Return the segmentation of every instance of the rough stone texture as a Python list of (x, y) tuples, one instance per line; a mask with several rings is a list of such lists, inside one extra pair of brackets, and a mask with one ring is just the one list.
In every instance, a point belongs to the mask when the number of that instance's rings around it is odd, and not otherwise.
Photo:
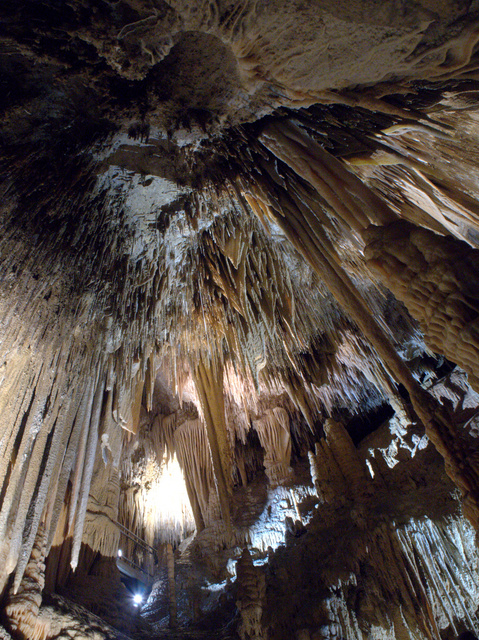
[(428, 230), (418, 228), (402, 221), (387, 227), (371, 227), (364, 235), (367, 243), (365, 254), (369, 267), (407, 307), (412, 316), (419, 321), (427, 344), (435, 351), (445, 355), (469, 373), (472, 386), (479, 390), (479, 325), (478, 292), (479, 252), (466, 244), (450, 237), (441, 237)]
[(45, 582), (45, 561), (46, 533), (44, 527), (40, 527), (32, 551), (31, 555), (21, 582), (18, 589), (9, 593), (5, 610), (11, 632), (33, 640), (50, 635), (50, 631), (47, 625), (39, 624), (39, 614), (42, 601), (42, 594)]
[(42, 640), (49, 640), (54, 637), (63, 640), (71, 638), (78, 640), (131, 640), (128, 636), (113, 628), (81, 606), (65, 598), (55, 596), (49, 597), (41, 609), (37, 621), (38, 637)]
[[(286, 638), (445, 638), (477, 626), (477, 556), (466, 515), (479, 530), (479, 469), (477, 463), (477, 397), (450, 376), (440, 389), (430, 383), (454, 366), (431, 352), (398, 296), (422, 324), (430, 346), (476, 375), (475, 247), (479, 240), (477, 98), (479, 4), (475, 0), (243, 1), (129, 0), (4, 0), (0, 7), (0, 416), (0, 584), (13, 630), (17, 618), (31, 637), (111, 637), (116, 633), (70, 603), (42, 599), (44, 556), (47, 552), (46, 591), (61, 590), (117, 626), (145, 635), (127, 604), (142, 578), (163, 599), (164, 545), (169, 545), (170, 594), (176, 593), (177, 622), (219, 636)], [(384, 270), (376, 278), (363, 255), (371, 224), (389, 241), (378, 248)], [(115, 562), (118, 546), (126, 539), (123, 569), (131, 562), (121, 585)], [(163, 634), (168, 618), (160, 602), (152, 628)], [(317, 496), (306, 467), (310, 453)], [(367, 435), (369, 451), (355, 449)], [(461, 510), (451, 480), (461, 492)]]
[(324, 502), (331, 504), (336, 502), (341, 503), (348, 496), (353, 496), (360, 502), (362, 494), (368, 495), (370, 479), (363, 464), (360, 460), (356, 449), (349, 435), (342, 425), (332, 420), (327, 420), (324, 426), (326, 437), (318, 443), (316, 443), (315, 454), (309, 453), (311, 468), (311, 475), (319, 498)]
[(238, 586), (237, 605), (241, 618), (241, 623), (238, 630), (239, 635), (242, 640), (257, 640), (263, 638), (262, 621), (263, 607), (265, 595), (265, 581), (264, 576), (261, 570), (254, 567), (252, 559), (249, 552), (246, 548), (236, 563), (236, 570)]
[[(320, 504), (306, 530), (297, 529), (286, 541), (286, 546), (278, 549), (266, 567), (267, 595), (266, 614), (263, 618), (263, 633), (268, 639), (305, 638), (390, 638), (438, 635), (448, 627), (447, 637), (453, 637), (461, 627), (454, 619), (458, 606), (468, 609), (466, 626), (473, 630), (477, 625), (476, 611), (478, 594), (472, 577), (466, 578), (457, 554), (458, 547), (469, 555), (468, 568), (477, 567), (477, 555), (474, 530), (448, 511), (448, 499), (440, 498), (439, 485), (424, 479), (434, 468), (432, 451), (423, 450), (411, 458), (410, 454), (391, 470), (384, 472), (390, 488), (385, 489), (381, 478), (375, 475), (366, 494), (356, 491), (345, 495), (342, 501)], [(419, 474), (416, 465), (430, 467)], [(417, 614), (417, 602), (421, 603), (422, 614)], [(415, 487), (414, 491), (408, 486), (412, 481)]]

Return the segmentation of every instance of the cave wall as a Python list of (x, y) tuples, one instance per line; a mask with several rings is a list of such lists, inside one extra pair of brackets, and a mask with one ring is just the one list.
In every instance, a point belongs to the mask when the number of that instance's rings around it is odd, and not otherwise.
[[(428, 438), (445, 464), (444, 487), (458, 487), (464, 515), (476, 530), (479, 525), (479, 473), (471, 424), (459, 405), (431, 392), (425, 382), (437, 376), (442, 355), (464, 368), (476, 386), (477, 138), (477, 2), (291, 3), (222, 2), (206, 3), (83, 0), (75, 4), (25, 0), (0, 7), (1, 162), (0, 249), (0, 410), (2, 417), (0, 472), (0, 590), (12, 633), (45, 637), (60, 633), (62, 605), (53, 599), (40, 615), (42, 582), (87, 604), (92, 584), (105, 584), (103, 600), (123, 598), (115, 562), (123, 527), (152, 546), (178, 544), (196, 528), (193, 549), (202, 562), (210, 549), (216, 559), (205, 570), (220, 579), (229, 560), (238, 560), (239, 636), (280, 638), (291, 628), (299, 637), (376, 633), (380, 637), (452, 634), (473, 622), (475, 599), (472, 587), (442, 595), (444, 580), (460, 586), (463, 567), (475, 562), (470, 528), (455, 501), (448, 516), (404, 511), (402, 523), (375, 520), (374, 499), (388, 484), (386, 469), (372, 484), (355, 448), (356, 418), (375, 430), (374, 415), (393, 411), (396, 427), (403, 435), (419, 424), (418, 443)], [(254, 547), (280, 541), (287, 525), (268, 522), (269, 513), (297, 514), (314, 493), (329, 518), (337, 506), (359, 548), (377, 549), (364, 574), (364, 551), (349, 575), (351, 590), (322, 574), (315, 588), (325, 594), (314, 620), (304, 613), (290, 626), (269, 618), (277, 579), (257, 568)], [(290, 523), (285, 549), (270, 557), (285, 583), (299, 581), (299, 548), (318, 563), (317, 540), (328, 538), (314, 515), (310, 532)], [(147, 503), (171, 462), (183, 484), (176, 511), (161, 512)], [(388, 546), (388, 566), (401, 557), (397, 591), (392, 592), (379, 561), (379, 547)], [(361, 580), (394, 610), (388, 612), (354, 588)], [(434, 538), (444, 547), (443, 564), (426, 563)], [(314, 479), (296, 477), (309, 451)], [(295, 620), (294, 600), (284, 607), (284, 618)], [(463, 551), (456, 557), (448, 541), (453, 536)]]

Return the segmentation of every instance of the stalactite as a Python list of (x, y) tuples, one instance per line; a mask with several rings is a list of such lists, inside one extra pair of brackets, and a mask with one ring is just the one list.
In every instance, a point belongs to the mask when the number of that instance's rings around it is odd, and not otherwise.
[(223, 384), (223, 364), (216, 362), (204, 362), (200, 361), (192, 371), (194, 381), (199, 396), (210, 447), (214, 470), (223, 517), (228, 526), (230, 522), (230, 511), (229, 500), (231, 493), (232, 482), (231, 473), (231, 444), (229, 443), (225, 420)]
[(264, 464), (266, 473), (270, 481), (273, 485), (281, 482), (287, 479), (291, 472), (290, 466), (291, 450), (291, 439), (289, 427), (289, 415), (284, 409), (277, 407), (268, 411), (265, 416), (260, 419), (253, 422), (253, 426), (258, 433), (261, 444), (265, 452)]
[(280, 125), (271, 125), (262, 132), (261, 141), (271, 152), (294, 170), (296, 174), (306, 179), (341, 220), (355, 231), (360, 231), (372, 223), (381, 225), (394, 222), (397, 217), (392, 210), (338, 160), (329, 154), (297, 127), (284, 123)]
[(188, 490), (197, 528), (199, 532), (208, 520), (210, 495), (214, 487), (214, 476), (210, 450), (204, 426), (200, 420), (187, 421), (176, 430), (174, 436), (175, 447), (178, 453), (180, 465), (184, 469)]
[[(422, 389), (396, 351), (385, 331), (372, 315), (361, 295), (337, 260), (320, 224), (313, 211), (306, 209), (301, 209), (289, 200), (289, 206), (286, 210), (278, 201), (278, 212), (275, 216), (276, 221), (284, 230), (288, 237), (323, 280), (338, 302), (356, 323), (372, 345), (395, 380), (403, 384), (408, 391), (415, 410), (426, 428), (426, 432), (445, 460), (448, 472), (458, 485), (463, 494), (469, 518), (479, 527), (479, 479), (475, 470), (464, 461), (462, 454), (454, 444), (454, 435), (455, 429), (450, 416), (435, 400), (432, 396)], [(268, 201), (268, 192), (256, 199), (256, 207), (261, 209), (262, 200)], [(286, 161), (288, 148), (286, 144), (280, 153), (278, 149), (274, 149)], [(275, 193), (271, 190), (269, 198), (275, 201)], [(281, 195), (281, 188), (275, 190)]]
[[(194, 450), (203, 464), (206, 457), (211, 468), (210, 454), (204, 428), (200, 421), (182, 419), (176, 414), (172, 414), (160, 420), (156, 419), (149, 429), (144, 427), (133, 441), (124, 447), (120, 466), (122, 491), (119, 503), (118, 520), (128, 530), (154, 548), (159, 544), (171, 543), (178, 544), (194, 529), (193, 514), (196, 519), (194, 498), (198, 502), (197, 495), (202, 495), (204, 478), (200, 464), (192, 454)], [(130, 545), (129, 541), (122, 536), (121, 545)], [(214, 481), (211, 469), (210, 487), (214, 488)], [(204, 456), (201, 455), (201, 447), (205, 450)], [(129, 552), (127, 548), (124, 553), (128, 557)], [(199, 468), (198, 475), (194, 472)]]
[[(354, 171), (373, 188), (404, 219), (418, 226), (423, 226), (442, 235), (448, 234), (477, 247), (476, 237), (479, 221), (477, 204), (473, 195), (476, 189), (478, 144), (475, 126), (476, 115), (472, 112), (461, 112), (461, 118), (455, 108), (455, 101), (461, 100), (461, 90), (454, 98), (443, 98), (434, 113), (435, 125), (439, 127), (447, 127), (455, 133), (440, 134), (438, 130), (410, 129), (404, 125), (383, 130), (376, 137), (375, 144), (379, 143), (386, 154), (392, 153), (396, 163), (389, 167), (358, 166)], [(450, 168), (452, 161), (455, 167), (454, 179), (451, 175)], [(374, 165), (375, 152), (369, 159)], [(467, 90), (463, 95), (467, 98)]]
[[(119, 545), (120, 533), (117, 526), (120, 493), (119, 460), (122, 444), (122, 433), (112, 421), (105, 429), (104, 434), (108, 436), (109, 454), (106, 464), (103, 453), (101, 441), (97, 443), (94, 458), (94, 465), (85, 512), (85, 519), (82, 528), (81, 544), (88, 546), (93, 551), (98, 551), (104, 557), (116, 557)], [(73, 537), (72, 566), (76, 568), (80, 547), (75, 545), (75, 537)]]

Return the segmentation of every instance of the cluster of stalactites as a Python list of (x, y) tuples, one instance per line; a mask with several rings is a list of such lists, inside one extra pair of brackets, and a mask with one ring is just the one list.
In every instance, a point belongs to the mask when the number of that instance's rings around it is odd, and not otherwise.
[[(441, 631), (447, 629), (457, 635), (464, 626), (476, 633), (479, 625), (476, 615), (477, 590), (474, 576), (477, 570), (477, 553), (473, 542), (474, 532), (468, 524), (459, 520), (438, 524), (426, 518), (401, 526), (381, 525), (369, 536), (366, 555), (359, 553), (367, 562), (368, 577), (351, 575), (349, 580), (345, 579), (327, 602), (327, 614), (341, 636), (348, 640), (381, 637), (428, 638), (432, 636), (440, 637)], [(365, 598), (358, 612), (348, 595), (348, 590), (360, 580), (365, 587)], [(374, 611), (374, 618), (366, 635), (361, 623), (361, 617), (367, 617), (367, 610)], [(369, 590), (367, 584), (370, 579), (374, 580), (374, 586)], [(370, 597), (374, 590), (374, 603)]]
[[(320, 503), (318, 510), (319, 517), (324, 512), (325, 523), (331, 527), (331, 513), (346, 508), (364, 538), (355, 542), (355, 560), (338, 557), (329, 568), (326, 560), (322, 569), (324, 582), (335, 585), (334, 595), (326, 600), (327, 615), (345, 639), (364, 638), (364, 624), (373, 610), (374, 617), (367, 637), (403, 637), (408, 638), (438, 636), (446, 627), (456, 634), (463, 624), (477, 632), (479, 621), (476, 614), (478, 593), (475, 576), (479, 566), (474, 528), (461, 517), (433, 520), (425, 516), (400, 524), (393, 521), (373, 523), (375, 506), (382, 503), (382, 494), (390, 491), (391, 471), (385, 474), (375, 473), (373, 478), (367, 471), (364, 456), (354, 445), (348, 433), (340, 423), (329, 420), (324, 425), (325, 437), (316, 443), (316, 453), (310, 453), (311, 473)], [(351, 561), (356, 568), (348, 577), (345, 573), (338, 581), (336, 562), (342, 563), (342, 570)], [(364, 595), (359, 608), (353, 596), (359, 584)]]
[[(60, 521), (63, 535), (73, 538), (73, 566), (77, 560), (89, 508), (91, 479), (100, 460), (118, 469), (119, 452), (111, 446), (116, 430), (136, 431), (143, 392), (149, 409), (159, 359), (169, 360), (173, 378), (181, 378), (180, 364), (188, 361), (206, 431), (212, 470), (224, 514), (231, 491), (231, 437), (226, 426), (223, 382), (225, 365), (253, 382), (254, 387), (283, 388), (311, 427), (317, 410), (333, 403), (335, 382), (352, 405), (358, 398), (348, 380), (347, 367), (390, 397), (394, 395), (393, 379), (404, 384), (434, 443), (445, 457), (454, 480), (476, 501), (476, 476), (464, 472), (460, 452), (454, 452), (447, 417), (425, 396), (396, 352), (379, 313), (381, 297), (360, 257), (369, 226), (389, 227), (403, 215), (411, 222), (439, 233), (451, 232), (472, 244), (478, 227), (473, 180), (466, 173), (472, 162), (444, 132), (447, 117), (440, 126), (381, 133), (380, 142), (390, 156), (372, 156), (375, 173), (353, 173), (292, 122), (269, 123), (250, 151), (255, 162), (245, 161), (251, 176), (228, 186), (220, 195), (211, 188), (193, 198), (193, 219), (179, 211), (151, 251), (137, 252), (130, 227), (121, 228), (119, 221), (128, 196), (128, 182), (94, 185), (92, 167), (67, 166), (58, 203), (52, 204), (51, 194), (40, 193), (30, 212), (17, 202), (22, 183), (44, 182), (40, 155), (11, 168), (6, 185), (12, 195), (12, 205), (5, 207), (0, 244), (2, 284), (9, 297), (0, 299), (2, 347), (7, 355), (1, 366), (0, 412), (11, 428), (3, 435), (0, 472), (3, 488), (0, 516), (0, 587), (15, 568), (18, 589), (42, 517), (47, 524), (49, 549)], [(288, 466), (288, 445), (283, 442), (285, 418), (272, 408), (268, 434), (261, 436), (266, 450), (281, 442), (281, 456), (267, 454), (268, 464), (284, 472)], [(473, 303), (448, 299), (456, 317), (444, 319), (443, 325), (463, 333), (464, 342), (450, 341), (473, 372), (463, 343), (476, 341), (464, 331)], [(461, 186), (452, 185), (445, 161), (436, 162), (425, 146), (432, 135), (439, 156), (461, 159)], [(399, 177), (408, 198), (403, 210), (390, 187), (391, 175)], [(207, 511), (207, 491), (202, 489), (192, 507), (198, 523)], [(410, 311), (418, 320), (428, 304), (404, 297)], [(58, 228), (56, 235), (43, 232), (45, 206)], [(104, 552), (104, 540), (87, 528), (87, 539)], [(189, 465), (192, 483), (196, 472), (185, 444), (183, 466)], [(430, 322), (431, 345), (446, 353), (446, 346), (438, 343)], [(366, 346), (347, 314), (372, 344), (373, 350)], [(94, 210), (93, 221), (77, 214), (79, 210)], [(37, 251), (31, 251), (31, 239), (39, 237)], [(117, 495), (118, 482), (112, 479), (112, 496)], [(357, 280), (368, 282), (359, 292)], [(460, 136), (473, 135), (472, 126)], [(88, 177), (78, 183), (81, 170)], [(342, 310), (332, 302), (328, 288)]]
[[(198, 531), (221, 520), (229, 527), (234, 468), (238, 468), (238, 481), (247, 483), (244, 460), (234, 452), (235, 440), (245, 441), (251, 425), (249, 415), (257, 415), (258, 403), (254, 403), (254, 409), (246, 403), (239, 407), (231, 400), (228, 384), (235, 381), (237, 385), (241, 382), (230, 370), (227, 380), (223, 378), (222, 368), (210, 369), (201, 364), (193, 374), (196, 406), (186, 404), (169, 414), (145, 414), (136, 446), (125, 449), (122, 468), (124, 491), (120, 512), (121, 523), (151, 543), (161, 541), (166, 534), (177, 544), (191, 531), (191, 511)], [(268, 468), (274, 469), (274, 482), (288, 477), (291, 442), (288, 413), (281, 406), (266, 412), (263, 418), (251, 424), (258, 432), (269, 461)], [(155, 492), (155, 483), (161, 482), (161, 477), (168, 473), (167, 466), (177, 460), (182, 475), (170, 483), (170, 493), (177, 490), (176, 483), (182, 483), (185, 490), (183, 497), (190, 520), (178, 513), (178, 524), (167, 522), (168, 512), (161, 513), (162, 503), (156, 498), (157, 517), (153, 522), (146, 512), (150, 500), (147, 495)], [(283, 442), (284, 451), (275, 452), (273, 448), (278, 438)], [(136, 452), (138, 448), (142, 454), (139, 460)], [(252, 381), (250, 391), (255, 393)], [(225, 406), (224, 397), (230, 400)]]
[[(0, 591), (15, 569), (15, 589), (19, 586), (42, 518), (47, 530), (47, 551), (51, 548), (56, 534), (73, 540), (72, 565), (76, 565), (91, 499), (90, 485), (98, 460), (111, 468), (118, 467), (120, 446), (115, 445), (123, 429), (135, 430), (143, 385), (150, 372), (154, 319), (144, 311), (148, 293), (142, 299), (134, 285), (139, 277), (134, 264), (127, 260), (119, 261), (129, 242), (127, 231), (118, 227), (122, 198), (108, 198), (106, 191), (95, 189), (94, 169), (86, 160), (73, 156), (62, 168), (62, 179), (58, 183), (53, 177), (56, 168), (43, 159), (50, 151), (40, 149), (11, 163), (5, 173), (3, 186), (11, 195), (10, 202), (2, 207), (0, 330), (4, 357), (0, 379), (0, 405), (5, 426), (0, 461), (0, 480), (3, 488), (0, 509)], [(50, 177), (58, 191), (54, 194), (42, 186)], [(45, 210), (56, 231), (51, 233), (45, 230)], [(25, 197), (24, 184), (32, 184), (32, 192)], [(87, 538), (101, 537), (100, 526), (97, 532), (91, 531)], [(77, 211), (91, 211), (91, 217), (79, 215)], [(105, 542), (98, 539), (94, 546), (103, 548)]]
[[(258, 392), (252, 377), (244, 377), (235, 371), (233, 363), (208, 362), (205, 358), (187, 373), (188, 364), (181, 365), (183, 404), (165, 385), (163, 376), (159, 375), (153, 397), (152, 412), (143, 411), (139, 433), (125, 450), (122, 470), (125, 499), (121, 502), (120, 517), (122, 523), (152, 544), (167, 535), (178, 542), (188, 529), (180, 513), (177, 521), (181, 526), (167, 522), (161, 513), (149, 523), (144, 506), (150, 502), (146, 496), (164, 472), (166, 462), (176, 457), (181, 468), (189, 503), (198, 531), (222, 520), (226, 528), (230, 526), (233, 492), (235, 484), (247, 485), (246, 460), (250, 430), (254, 430), (259, 440), (261, 464), (253, 472), (264, 470), (271, 487), (290, 482), (292, 474), (291, 463), (293, 422), (298, 445), (302, 450), (308, 447), (309, 437), (297, 430), (297, 424), (310, 425), (310, 433), (321, 419), (325, 404), (334, 402), (335, 394), (328, 385), (309, 385), (306, 389), (303, 382), (276, 378), (274, 386), (262, 383)], [(366, 361), (366, 352), (357, 335), (352, 334), (348, 343), (341, 346), (338, 357), (342, 367), (334, 374), (339, 382), (344, 374), (343, 402), (349, 402), (352, 410), (362, 397), (345, 381), (352, 366), (366, 373), (365, 378), (396, 400), (392, 386), (385, 384), (385, 372)], [(154, 465), (156, 477), (150, 476)], [(161, 523), (166, 531), (159, 531)], [(169, 371), (172, 384), (174, 379)]]
[[(348, 381), (347, 366), (354, 359), (356, 370), (367, 369), (368, 349), (357, 341), (351, 349), (351, 326), (282, 234), (258, 223), (239, 191), (232, 188), (219, 195), (212, 188), (192, 198), (193, 218), (180, 211), (171, 220), (163, 235), (142, 236), (132, 223), (136, 219), (130, 199), (130, 177), (102, 176), (95, 185), (92, 168), (75, 159), (64, 170), (61, 198), (53, 205), (49, 193), (40, 192), (30, 212), (13, 206), (6, 212), (1, 246), (3, 283), (10, 297), (1, 301), (3, 346), (9, 355), (3, 365), (0, 404), (5, 422), (13, 427), (4, 437), (0, 470), (4, 488), (0, 516), (2, 582), (16, 566), (18, 587), (41, 517), (46, 514), (49, 530), (48, 549), (55, 535), (73, 538), (73, 566), (79, 553), (85, 523), (89, 542), (105, 551), (104, 540), (91, 529), (87, 515), (92, 475), (108, 464), (118, 469), (118, 453), (112, 450), (118, 429), (136, 432), (144, 393), (147, 407), (151, 408), (154, 380), (160, 359), (169, 361), (172, 376), (181, 387), (182, 365), (186, 360), (195, 379), (204, 424), (219, 424), (221, 418), (207, 415), (215, 412), (222, 393), (215, 381), (225, 364), (257, 387), (284, 388), (311, 427), (320, 404), (329, 409), (338, 395), (357, 401), (355, 386)], [(215, 475), (226, 497), (231, 484), (227, 441), (216, 427), (209, 430), (210, 448), (222, 450), (214, 465)], [(40, 181), (41, 153), (11, 169), (8, 180), (12, 192), (21, 192), (21, 183)], [(387, 392), (391, 382), (377, 359), (367, 377)], [(58, 234), (42, 235), (42, 207), (48, 208), (59, 229)], [(78, 208), (94, 212), (93, 219), (76, 215)], [(30, 237), (40, 238), (36, 252), (30, 250)], [(135, 246), (149, 240), (143, 254)], [(24, 522), (29, 511), (32, 515), (27, 531)], [(219, 396), (213, 403), (207, 401), (212, 392)], [(78, 183), (79, 171), (87, 177)], [(336, 380), (341, 391), (333, 392)]]
[[(194, 395), (201, 421), (182, 421), (171, 430), (171, 418), (162, 420), (163, 438), (170, 452), (175, 451), (183, 469), (191, 505), (198, 528), (211, 520), (210, 488), (214, 482), (225, 521), (229, 519), (229, 506), (235, 463), (242, 475), (242, 461), (233, 461), (234, 439), (244, 442), (252, 421), (266, 454), (267, 473), (274, 484), (289, 474), (290, 454), (289, 413), (294, 407), (311, 429), (323, 411), (330, 411), (338, 399), (354, 413), (361, 400), (363, 385), (371, 385), (387, 398), (395, 395), (394, 385), (382, 364), (324, 290), (320, 282), (279, 230), (265, 220), (262, 227), (254, 218), (241, 194), (233, 189), (219, 196), (213, 191), (196, 197), (200, 217), (196, 222), (186, 219), (181, 212), (170, 220), (159, 255), (165, 266), (157, 306), (159, 324), (163, 326), (163, 340), (158, 341), (164, 368), (181, 401), (185, 387)], [(258, 396), (286, 394), (288, 408), (269, 406), (266, 412), (258, 411)], [(384, 307), (382, 293), (368, 280), (364, 292), (379, 314)], [(205, 438), (205, 429), (207, 446), (198, 446), (197, 438)], [(233, 192), (240, 204), (230, 202)], [(151, 407), (151, 394), (149, 390), (147, 408)]]
[[(398, 353), (380, 317), (376, 317), (363, 294), (354, 282), (347, 262), (342, 259), (331, 240), (338, 231), (357, 239), (356, 246), (361, 249), (372, 225), (384, 230), (397, 223), (401, 215), (400, 209), (346, 168), (345, 164), (323, 149), (308, 133), (304, 127), (285, 121), (267, 124), (255, 145), (254, 168), (255, 181), (244, 175), (240, 182), (250, 205), (260, 219), (272, 217), (322, 280), (339, 304), (369, 341), (392, 378), (403, 385), (408, 392), (415, 411), (426, 428), (426, 432), (445, 460), (448, 473), (462, 491), (468, 515), (474, 525), (478, 527), (479, 484), (477, 472), (472, 463), (464, 464), (465, 455), (458, 440), (453, 416), (420, 386)], [(453, 189), (442, 165), (435, 166), (431, 157), (424, 160), (433, 165), (431, 170), (440, 186), (435, 188), (436, 210), (431, 207), (427, 194), (432, 191), (420, 175), (415, 177), (415, 192), (423, 195), (422, 207), (416, 206), (414, 222), (421, 224), (426, 218), (435, 220), (430, 226), (443, 232), (453, 229), (458, 237), (474, 237), (477, 221), (476, 208), (464, 186)], [(452, 336), (445, 341), (458, 346), (456, 358), (463, 359), (472, 373), (466, 345), (475, 341), (475, 312), (463, 297), (456, 302), (456, 292), (451, 290), (447, 303), (445, 325)], [(435, 318), (423, 319), (423, 308), (435, 308), (434, 291), (421, 290), (421, 295), (431, 299), (429, 304), (421, 302), (418, 309), (410, 295), (402, 296), (412, 315), (430, 329), (432, 347), (439, 346), (441, 352), (447, 353), (447, 345), (438, 342)], [(374, 266), (385, 285), (389, 287), (389, 279), (380, 261), (376, 260)], [(428, 134), (443, 138), (443, 125), (433, 126), (424, 126)], [(459, 145), (450, 143), (449, 147), (467, 162)], [(453, 286), (457, 287), (456, 277), (447, 275)], [(407, 276), (407, 270), (403, 269), (399, 277)], [(414, 215), (409, 207), (408, 216)], [(393, 282), (397, 274), (391, 274)], [(452, 314), (447, 310), (454, 307)]]

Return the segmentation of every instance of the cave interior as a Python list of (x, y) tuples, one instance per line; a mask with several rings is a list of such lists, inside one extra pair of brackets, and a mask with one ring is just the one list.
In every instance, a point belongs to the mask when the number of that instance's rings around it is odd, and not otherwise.
[(309, 640), (476, 640), (479, 635), (479, 242), (479, 0), (1, 0), (0, 19), (0, 638), (7, 640), (127, 639)]

